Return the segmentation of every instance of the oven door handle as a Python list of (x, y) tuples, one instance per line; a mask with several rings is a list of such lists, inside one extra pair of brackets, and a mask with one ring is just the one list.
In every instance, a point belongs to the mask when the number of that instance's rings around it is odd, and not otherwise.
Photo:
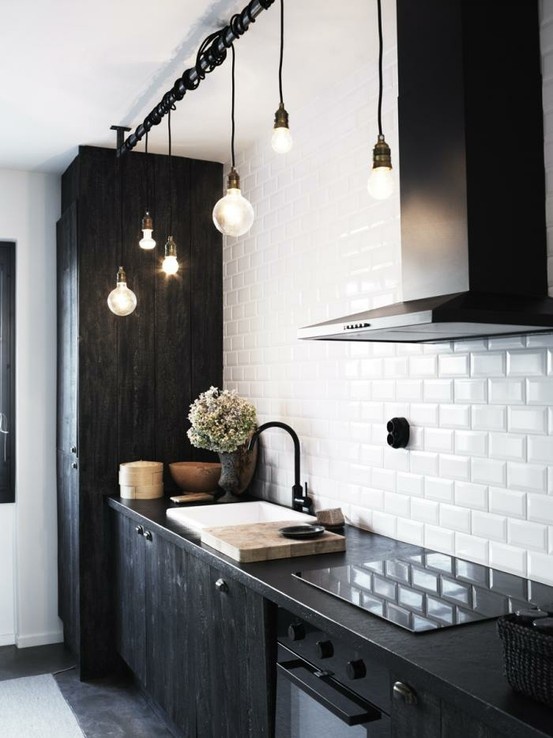
[(347, 724), (351, 726), (375, 721), (381, 718), (381, 712), (371, 704), (339, 683), (327, 672), (321, 672), (306, 662), (298, 659), (276, 663), (279, 673)]

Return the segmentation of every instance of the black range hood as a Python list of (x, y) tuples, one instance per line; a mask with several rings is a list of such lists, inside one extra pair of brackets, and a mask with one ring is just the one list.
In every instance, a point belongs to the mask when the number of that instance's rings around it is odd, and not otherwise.
[(399, 104), (399, 139), (403, 302), (300, 329), (298, 338), (406, 342), (436, 342), (467, 338), (553, 331), (553, 299), (548, 297), (541, 63), (537, 0), (397, 0)]

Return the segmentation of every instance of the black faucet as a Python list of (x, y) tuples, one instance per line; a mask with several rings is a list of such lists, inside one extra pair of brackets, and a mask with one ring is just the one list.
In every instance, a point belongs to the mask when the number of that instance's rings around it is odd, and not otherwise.
[(307, 483), (305, 486), (305, 495), (300, 480), (300, 446), (299, 439), (295, 431), (291, 427), (284, 423), (277, 421), (270, 421), (258, 427), (251, 438), (248, 449), (251, 451), (254, 447), (259, 435), (265, 430), (272, 427), (280, 428), (287, 431), (290, 435), (294, 443), (294, 484), (292, 488), (292, 509), (299, 511), (306, 511), (311, 512), (312, 506), (312, 501), (307, 495)]

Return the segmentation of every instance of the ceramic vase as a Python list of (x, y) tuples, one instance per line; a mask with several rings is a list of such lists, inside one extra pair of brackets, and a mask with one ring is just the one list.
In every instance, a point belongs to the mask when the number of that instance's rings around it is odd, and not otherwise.
[(257, 459), (257, 443), (252, 451), (248, 451), (247, 445), (242, 446), (232, 452), (219, 452), (218, 454), (221, 465), (221, 474), (218, 485), (224, 492), (224, 496), (218, 498), (217, 502), (233, 502), (238, 501), (240, 496), (244, 493), (249, 486), (254, 475)]

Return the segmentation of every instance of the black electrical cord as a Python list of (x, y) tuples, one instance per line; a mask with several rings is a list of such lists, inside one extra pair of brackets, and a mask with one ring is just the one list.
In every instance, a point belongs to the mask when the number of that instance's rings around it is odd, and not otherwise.
[(379, 86), (378, 109), (378, 123), (379, 135), (383, 136), (382, 123), (382, 108), (383, 86), (383, 43), (382, 20), (382, 15), (381, 0), (377, 0), (378, 16), (379, 53), (378, 72), (379, 70)]
[(280, 48), (279, 71), (279, 85), (280, 103), (284, 105), (283, 96), (282, 76), (283, 62), (284, 38), (284, 0), (280, 0)]
[(168, 146), (169, 168), (170, 183), (169, 184), (169, 195), (170, 199), (169, 204), (169, 235), (173, 236), (173, 173), (172, 150), (171, 114), (171, 111), (175, 109), (174, 105), (169, 108), (168, 115)]
[(235, 167), (235, 53), (234, 44), (231, 47), (232, 54), (231, 77), (231, 163), (233, 170)]
[(151, 202), (150, 197), (151, 197), (150, 188), (150, 182), (148, 162), (148, 138), (149, 134), (146, 132), (145, 139), (145, 165), (146, 195), (146, 205), (145, 212), (149, 212)]

